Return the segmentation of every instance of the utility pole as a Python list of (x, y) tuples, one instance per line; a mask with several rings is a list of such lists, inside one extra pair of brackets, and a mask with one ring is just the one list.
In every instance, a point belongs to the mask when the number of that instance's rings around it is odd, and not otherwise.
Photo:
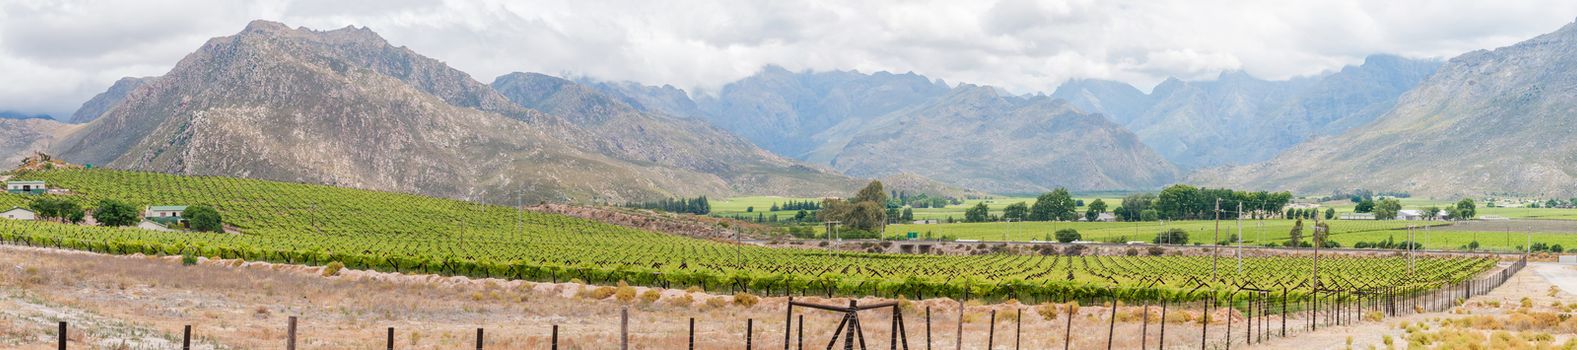
[(1221, 198), (1216, 198), (1215, 203), (1215, 230), (1214, 245), (1212, 249), (1212, 279), (1219, 280), (1218, 273), (1218, 266), (1219, 250), (1220, 216), (1221, 212), (1220, 207)]
[(1241, 218), (1242, 214), (1242, 202), (1240, 200), (1236, 214), (1238, 232), (1236, 241), (1237, 245), (1237, 250), (1235, 254), (1237, 257), (1237, 271), (1240, 276), (1242, 273), (1242, 263), (1243, 259), (1242, 252), (1242, 247), (1243, 235)]

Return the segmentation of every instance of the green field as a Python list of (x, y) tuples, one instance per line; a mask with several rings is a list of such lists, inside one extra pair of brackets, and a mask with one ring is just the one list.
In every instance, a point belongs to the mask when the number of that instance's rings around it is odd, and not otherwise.
[[(1193, 220), (1189, 221), (1147, 222), (1042, 222), (926, 224), (891, 225), (887, 228), (889, 233), (917, 232), (923, 237), (928, 231), (934, 236), (950, 235), (959, 239), (980, 240), (1008, 240), (1015, 241), (1044, 240), (1057, 230), (1070, 228), (1079, 231), (1083, 240), (1107, 242), (1150, 241), (1160, 232), (1175, 228), (1187, 231), (1191, 242), (1206, 243), (1216, 242), (1216, 221)], [(1241, 230), (1244, 242), (1259, 242), (1286, 241), (1295, 221), (1280, 219), (1242, 220)], [(1333, 220), (1328, 222), (1335, 235), (1352, 232), (1389, 231), (1423, 223), (1400, 221), (1349, 221)], [(1239, 231), (1238, 221), (1222, 220), (1220, 224), (1220, 240), (1228, 240)], [(1305, 221), (1305, 232), (1312, 232), (1313, 221)]]
[[(189, 255), (313, 265), (340, 262), (354, 269), (551, 281), (579, 280), (603, 284), (625, 281), (639, 285), (675, 287), (698, 286), (715, 291), (749, 290), (767, 294), (793, 293), (895, 296), (969, 295), (990, 298), (1050, 296), (1090, 297), (1107, 293), (1106, 287), (1132, 287), (1160, 280), (1173, 287), (1198, 282), (1217, 289), (1249, 282), (1294, 284), (1307, 278), (1300, 271), (1311, 262), (1301, 257), (1246, 258), (1244, 272), (1223, 272), (1219, 279), (1195, 280), (1209, 273), (1209, 257), (1114, 257), (1019, 255), (940, 256), (936, 255), (831, 253), (824, 250), (741, 246), (625, 228), (581, 219), (429, 197), (323, 186), (217, 177), (195, 177), (108, 170), (55, 170), (18, 174), (17, 179), (48, 181), (52, 187), (70, 189), (74, 194), (59, 197), (91, 206), (101, 199), (118, 199), (141, 205), (208, 205), (216, 207), (241, 234), (152, 231), (132, 228), (107, 228), (32, 221), (0, 220), (0, 242), (120, 254)], [(1469, 278), (1497, 264), (1495, 258), (1423, 258), (1421, 274), (1405, 274), (1395, 258), (1334, 257), (1321, 260), (1321, 277), (1423, 290)], [(1183, 286), (1123, 293), (1122, 298), (1150, 297), (1161, 293), (1189, 299), (1202, 295), (1182, 293)], [(0, 205), (23, 205), (34, 197), (0, 194)]]

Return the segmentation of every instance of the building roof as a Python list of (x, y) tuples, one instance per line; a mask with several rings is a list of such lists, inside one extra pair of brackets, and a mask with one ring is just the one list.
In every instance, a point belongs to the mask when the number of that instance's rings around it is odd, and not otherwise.
[(8, 209), (0, 212), (9, 212), (19, 210), (30, 212), (34, 212), (31, 210), (26, 208), (20, 207), (15, 207), (15, 206)]
[(20, 180), (16, 181), (8, 181), (7, 184), (22, 185), (43, 185), (47, 183), (45, 181), (31, 180)]
[(187, 206), (150, 206), (149, 209), (151, 211), (183, 211), (187, 209)]
[(1399, 210), (1398, 213), (1403, 215), (1414, 216), (1422, 216), (1423, 212), (1419, 210)]

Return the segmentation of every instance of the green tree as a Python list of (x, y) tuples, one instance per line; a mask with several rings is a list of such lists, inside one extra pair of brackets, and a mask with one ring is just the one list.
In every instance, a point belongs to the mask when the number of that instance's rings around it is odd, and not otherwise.
[(63, 222), (77, 223), (81, 222), (84, 217), (84, 211), (79, 205), (74, 202), (62, 199), (50, 198), (43, 198), (29, 202), (29, 208), (42, 217)]
[(983, 201), (966, 210), (964, 222), (986, 222), (989, 216), (989, 208)]
[(129, 226), (134, 225), (140, 222), (138, 210), (136, 207), (121, 201), (110, 199), (101, 200), (93, 213), (93, 218), (102, 226)]
[(1014, 203), (1004, 207), (1002, 215), (1004, 219), (1009, 219), (1018, 221), (1022, 221), (1028, 218), (1029, 207), (1026, 203), (1021, 201), (1021, 202)]
[(1077, 230), (1069, 228), (1063, 228), (1065, 229), (1060, 229), (1055, 232), (1055, 237), (1058, 242), (1065, 243), (1069, 243), (1080, 240), (1082, 238), (1080, 234)]
[(1327, 208), (1327, 209), (1324, 214), (1324, 219), (1329, 220), (1330, 220), (1334, 219), (1335, 215), (1335, 209), (1333, 208)]
[(1376, 203), (1371, 199), (1365, 198), (1356, 205), (1354, 209), (1354, 213), (1370, 213), (1374, 210)]
[(189, 206), (184, 212), (184, 215), (187, 219), (191, 228), (196, 231), (209, 232), (223, 232), (223, 219), (217, 210), (212, 207), (204, 205)]
[(1303, 246), (1303, 221), (1300, 219), (1295, 221), (1293, 226), (1289, 232), (1289, 239), (1287, 243), (1287, 247), (1299, 247)]
[(1196, 218), (1199, 210), (1196, 200), (1199, 196), (1199, 189), (1193, 186), (1180, 184), (1165, 187), (1159, 194), (1155, 203), (1156, 208), (1160, 213), (1161, 217), (1170, 220), (1175, 220)]
[(912, 208), (906, 207), (902, 211), (901, 220), (907, 222), (912, 222), (914, 219), (913, 212)]
[(869, 185), (862, 189), (852, 198), (848, 200), (834, 199), (826, 199), (816, 214), (818, 219), (822, 221), (841, 221), (845, 227), (868, 232), (879, 232), (887, 220), (887, 195), (879, 181), (872, 181)]
[(1388, 220), (1395, 219), (1402, 207), (1400, 201), (1394, 198), (1384, 198), (1377, 202), (1376, 203), (1373, 211), (1377, 220)]
[(1099, 214), (1104, 213), (1107, 207), (1106, 203), (1100, 199), (1096, 199), (1088, 204), (1085, 215), (1086, 221), (1094, 222), (1099, 218)]
[(1457, 218), (1465, 220), (1474, 218), (1476, 215), (1476, 204), (1471, 198), (1464, 198), (1456, 204), (1457, 214)]
[(1063, 221), (1069, 221), (1076, 220), (1075, 201), (1069, 192), (1064, 188), (1057, 188), (1051, 192), (1045, 193), (1038, 197), (1036, 202), (1030, 209), (1029, 220), (1038, 221), (1050, 221), (1054, 220)]
[(1423, 210), (1423, 214), (1425, 215), (1427, 220), (1433, 220), (1441, 215), (1443, 211), (1440, 207), (1436, 206), (1432, 206)]

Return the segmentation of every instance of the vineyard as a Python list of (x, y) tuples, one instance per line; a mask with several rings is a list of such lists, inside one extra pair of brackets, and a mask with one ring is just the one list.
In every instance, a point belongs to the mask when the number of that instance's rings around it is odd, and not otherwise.
[[(0, 220), (0, 240), (14, 244), (68, 248), (113, 254), (190, 255), (314, 265), (338, 262), (355, 269), (561, 282), (571, 280), (605, 284), (626, 281), (632, 284), (676, 288), (695, 286), (708, 290), (776, 295), (856, 295), (1044, 300), (1090, 298), (1197, 300), (1244, 288), (1285, 290), (1294, 301), (1306, 298), (1315, 289), (1308, 277), (1315, 271), (1311, 256), (1251, 257), (1238, 261), (1224, 256), (1214, 269), (1211, 257), (1186, 256), (928, 255), (845, 253), (814, 249), (772, 248), (730, 244), (636, 230), (582, 219), (430, 197), (301, 184), (217, 177), (172, 175), (110, 170), (54, 170), (18, 174), (14, 178), (44, 180), (73, 194), (58, 196), (90, 207), (102, 199), (118, 199), (138, 205), (209, 205), (218, 209), (239, 234), (172, 232), (71, 225), (46, 222)], [(1319, 257), (1319, 288), (1380, 289), (1415, 294), (1467, 280), (1495, 267), (1499, 259), (1484, 257), (1417, 257), (1411, 270), (1404, 257)], [(32, 197), (0, 194), (0, 206), (23, 205)]]

